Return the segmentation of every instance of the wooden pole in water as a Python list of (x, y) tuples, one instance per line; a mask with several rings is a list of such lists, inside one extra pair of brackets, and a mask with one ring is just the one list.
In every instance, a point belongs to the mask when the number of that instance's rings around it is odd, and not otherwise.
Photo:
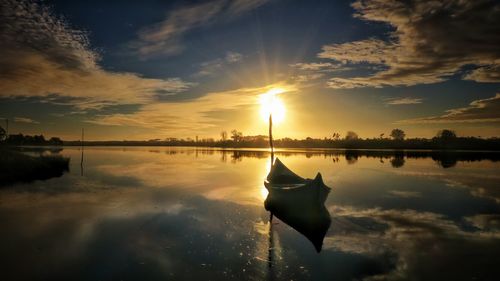
[(83, 168), (84, 146), (84, 128), (82, 128), (81, 143), (81, 164), (80, 162), (81, 166), (81, 176), (83, 176)]
[(269, 119), (269, 139), (271, 150), (271, 167), (274, 161), (274, 149), (273, 145), (272, 128), (272, 114), (270, 114)]

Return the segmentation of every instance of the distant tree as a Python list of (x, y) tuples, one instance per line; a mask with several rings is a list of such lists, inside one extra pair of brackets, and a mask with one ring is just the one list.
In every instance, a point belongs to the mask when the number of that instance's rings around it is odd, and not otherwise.
[(231, 131), (231, 138), (236, 142), (240, 141), (243, 135), (241, 134), (243, 133), (238, 131), (235, 129)]
[(348, 140), (357, 140), (359, 138), (357, 133), (356, 133), (352, 131), (347, 131), (345, 139)]
[(391, 132), (390, 136), (395, 140), (404, 140), (404, 139), (406, 135), (404, 131), (400, 129), (393, 129)]
[(452, 130), (446, 129), (442, 129), (444, 130), (441, 130), (437, 133), (436, 138), (447, 141), (448, 140), (452, 140), (457, 138), (456, 133)]
[(60, 146), (58, 145), (63, 145), (63, 141), (58, 137), (53, 137), (49, 139), (49, 144), (51, 145), (55, 145)]
[(227, 139), (227, 137), (228, 135), (226, 131), (222, 131), (220, 134), (221, 138), (222, 141), (226, 141)]
[(379, 136), (380, 139), (384, 139), (383, 138), (385, 134), (386, 133), (381, 133)]
[(33, 137), (33, 144), (44, 144), (46, 141), (44, 136), (42, 135), (36, 135), (34, 136)]
[(3, 141), (7, 138), (5, 129), (0, 126), (0, 141)]

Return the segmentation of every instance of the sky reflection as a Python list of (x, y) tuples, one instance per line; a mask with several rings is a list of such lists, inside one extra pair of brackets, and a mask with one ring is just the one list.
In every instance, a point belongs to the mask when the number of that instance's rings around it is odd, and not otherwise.
[(404, 165), (391, 165), (391, 154), (381, 157), (359, 155), (355, 158), (341, 154), (287, 152), (276, 155), (291, 169), (302, 176), (313, 177), (319, 171), (332, 190), (325, 204), (331, 215), (332, 223), (324, 241), (323, 250), (318, 254), (307, 239), (281, 221), (275, 219), (270, 233), (269, 215), (264, 208), (263, 181), (269, 169), (269, 160), (266, 152), (218, 151), (187, 148), (89, 148), (85, 150), (84, 176), (80, 174), (79, 149), (66, 147), (61, 154), (71, 157), (70, 172), (59, 178), (16, 185), (0, 190), (0, 219), (3, 225), (0, 235), (1, 269), (7, 280), (121, 280), (207, 279), (216, 280), (330, 280), (375, 279), (400, 280), (494, 280), (500, 273), (495, 258), (500, 249), (500, 212), (497, 173), (500, 163), (492, 160), (458, 161), (453, 167), (445, 168), (430, 157), (404, 157)]

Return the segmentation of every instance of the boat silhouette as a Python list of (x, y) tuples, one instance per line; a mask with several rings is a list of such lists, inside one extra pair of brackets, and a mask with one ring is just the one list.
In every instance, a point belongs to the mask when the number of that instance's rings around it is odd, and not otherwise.
[(331, 222), (330, 215), (324, 204), (331, 189), (324, 184), (321, 174), (319, 172), (314, 179), (306, 179), (299, 176), (286, 167), (279, 159), (276, 159), (264, 184), (269, 192), (267, 197), (264, 203), (265, 209), (271, 212), (271, 216), (275, 216), (288, 225), (303, 235), (312, 242), (317, 252), (321, 252), (324, 238), (330, 226)]

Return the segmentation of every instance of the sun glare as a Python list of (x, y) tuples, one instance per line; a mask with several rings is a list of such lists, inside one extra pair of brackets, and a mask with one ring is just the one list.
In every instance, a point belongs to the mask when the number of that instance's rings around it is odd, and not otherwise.
[(267, 122), (271, 113), (272, 115), (273, 123), (280, 123), (284, 120), (285, 114), (285, 107), (278, 95), (286, 91), (281, 88), (273, 88), (268, 91), (260, 96), (260, 100), (261, 108), (260, 113), (263, 120)]

